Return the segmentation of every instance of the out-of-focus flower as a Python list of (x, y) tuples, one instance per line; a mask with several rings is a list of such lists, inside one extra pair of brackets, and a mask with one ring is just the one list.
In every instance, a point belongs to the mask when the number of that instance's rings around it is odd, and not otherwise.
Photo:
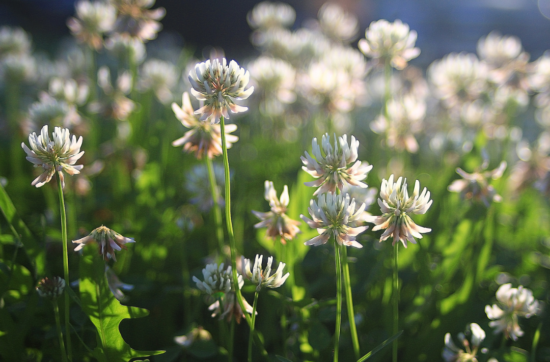
[(64, 187), (64, 171), (71, 175), (78, 174), (84, 165), (75, 165), (75, 162), (85, 153), (79, 151), (82, 144), (82, 136), (77, 140), (74, 135), (70, 139), (70, 130), (55, 127), (51, 140), (48, 131), (47, 125), (42, 128), (40, 135), (33, 133), (29, 136), (29, 140), (30, 150), (24, 143), (20, 144), (27, 155), (26, 159), (35, 165), (35, 167), (42, 167), (45, 171), (32, 182), (33, 186), (40, 187), (51, 180), (57, 170), (63, 189)]
[(7, 83), (29, 82), (36, 78), (36, 64), (35, 60), (31, 55), (25, 54), (10, 54), (0, 60), (0, 79)]
[(79, 1), (75, 6), (77, 18), (70, 18), (67, 22), (68, 27), (79, 42), (84, 43), (93, 49), (98, 50), (103, 46), (103, 34), (112, 31), (116, 17), (116, 10), (109, 2), (101, 2)]
[(504, 161), (501, 162), (498, 168), (491, 171), (485, 171), (488, 166), (488, 159), (485, 159), (480, 169), (471, 174), (469, 174), (460, 168), (457, 168), (456, 172), (464, 178), (462, 179), (453, 181), (447, 190), (454, 192), (460, 192), (462, 198), (469, 200), (482, 201), (486, 207), (489, 207), (491, 201), (497, 202), (501, 202), (501, 196), (497, 194), (495, 189), (488, 182), (490, 178), (494, 180), (499, 179), (502, 175), (508, 164)]
[(529, 83), (533, 90), (539, 93), (535, 99), (537, 107), (545, 107), (550, 105), (550, 51), (546, 51), (540, 58), (533, 62), (531, 66), (531, 70), (529, 78)]
[(150, 40), (155, 39), (162, 26), (158, 21), (164, 17), (165, 13), (165, 8), (158, 8), (153, 10), (149, 10), (154, 4), (156, 0), (111, 0), (118, 11), (118, 16), (115, 23), (113, 31), (123, 36), (134, 38), (143, 42)]
[[(219, 316), (220, 319), (224, 319), (228, 322), (231, 322), (232, 318), (235, 318), (236, 322), (240, 324), (241, 318), (245, 316), (245, 315), (236, 299), (235, 292), (225, 293), (221, 300), (222, 300), (223, 312), (221, 311), (220, 304), (219, 300), (210, 305), (208, 309), (213, 311), (212, 316), (213, 317)], [(253, 308), (243, 297), (242, 300), (247, 314), (252, 314)]]
[(276, 28), (283, 28), (292, 26), (295, 20), (296, 14), (293, 8), (289, 5), (284, 3), (263, 1), (265, 2), (258, 3), (247, 15), (247, 21), (252, 28), (267, 31)]
[(492, 32), (478, 41), (477, 48), (478, 55), (491, 66), (495, 68), (503, 68), (511, 62), (520, 59), (524, 59), (530, 57), (523, 50), (520, 40), (516, 37), (512, 36), (502, 36), (497, 32)]
[[(211, 295), (219, 293), (229, 293), (232, 289), (232, 267), (228, 266), (224, 271), (224, 262), (219, 265), (214, 263), (212, 264), (207, 264), (205, 268), (202, 271), (204, 281), (200, 281), (197, 277), (193, 276), (193, 280), (196, 284), (198, 289), (206, 293)], [(244, 283), (241, 275), (238, 275), (238, 284), (240, 289)]]
[(72, 79), (64, 79), (56, 77), (50, 80), (49, 85), (49, 94), (53, 97), (57, 99), (62, 100), (72, 105), (81, 105), (85, 103), (87, 99), (89, 91), (88, 85), (84, 83), (79, 84), (76, 80)]
[(14, 28), (6, 26), (0, 27), (0, 59), (5, 57), (8, 55), (25, 55), (30, 53), (31, 47), (31, 40), (29, 36), (23, 29), (19, 28)]
[(442, 355), (443, 359), (447, 362), (477, 362), (478, 360), (476, 357), (481, 343), (485, 338), (486, 335), (482, 328), (476, 323), (473, 323), (468, 326), (467, 334), (470, 335), (469, 342), (464, 333), (459, 333), (458, 338), (462, 345), (464, 346), (465, 350), (463, 350), (457, 347), (452, 340), (449, 332), (445, 336), (445, 346)]
[(177, 81), (178, 76), (177, 75), (176, 67), (171, 63), (156, 59), (151, 59), (144, 63), (141, 71), (140, 88), (144, 90), (152, 90), (155, 94), (161, 103), (165, 104), (172, 100), (172, 93), (171, 91), (174, 87)]
[(365, 34), (365, 39), (361, 39), (358, 44), (359, 49), (368, 57), (375, 59), (380, 64), (384, 64), (388, 61), (395, 69), (404, 69), (407, 65), (408, 61), (417, 57), (420, 53), (420, 49), (414, 47), (417, 36), (416, 32), (410, 30), (408, 25), (402, 23), (399, 19), (392, 23), (382, 19), (371, 23)]
[(287, 207), (289, 202), (288, 187), (285, 185), (279, 201), (272, 181), (265, 181), (265, 199), (270, 203), (271, 211), (265, 213), (256, 211), (252, 211), (255, 216), (262, 220), (260, 223), (255, 224), (256, 229), (266, 227), (267, 229), (266, 235), (270, 238), (280, 237), (281, 243), (286, 244), (286, 242), (294, 239), (295, 235), (301, 231), (297, 226), (301, 223), (290, 218), (286, 215)]
[(191, 92), (198, 100), (206, 102), (204, 106), (194, 112), (201, 115), (201, 121), (210, 118), (213, 123), (218, 123), (220, 117), (229, 118), (228, 109), (233, 113), (246, 112), (248, 108), (235, 104), (235, 100), (240, 100), (247, 99), (254, 90), (254, 86), (244, 90), (249, 81), (250, 74), (242, 68), (233, 60), (227, 65), (226, 59), (223, 57), (221, 61), (217, 59), (211, 60), (197, 64), (194, 70), (190, 72), (188, 78), (192, 86)]
[(251, 261), (242, 257), (242, 275), (248, 280), (257, 285), (256, 291), (260, 291), (262, 287), (274, 288), (278, 288), (285, 282), (289, 275), (289, 273), (283, 274), (283, 270), (286, 264), (281, 262), (273, 275), (269, 275), (271, 271), (271, 266), (273, 261), (273, 257), (269, 257), (267, 263), (266, 268), (262, 270), (262, 262), (263, 256), (259, 255), (256, 255), (254, 264), (251, 270)]
[(122, 283), (118, 277), (112, 269), (107, 265), (105, 265), (105, 273), (108, 283), (109, 289), (118, 301), (124, 301), (127, 297), (123, 294), (122, 290), (129, 291), (134, 289), (133, 285)]
[(75, 106), (70, 106), (64, 101), (55, 99), (44, 92), (40, 97), (40, 101), (32, 104), (29, 109), (29, 119), (30, 123), (26, 128), (30, 128), (33, 132), (41, 128), (46, 125), (59, 126), (70, 130), (74, 130), (74, 127), (80, 124), (82, 119), (78, 114)]
[[(334, 134), (334, 148), (330, 143), (330, 139), (327, 133), (322, 138), (323, 155), (315, 137), (312, 142), (312, 152), (316, 159), (313, 159), (306, 150), (305, 157), (301, 155), (301, 159), (304, 165), (303, 170), (319, 180), (305, 183), (306, 186), (319, 187), (315, 192), (313, 196), (328, 192), (335, 193), (337, 186), (341, 191), (345, 184), (366, 188), (368, 186), (361, 181), (365, 179), (372, 166), (357, 160), (359, 143), (354, 136), (351, 136), (351, 145), (348, 146), (347, 135), (337, 138)], [(349, 166), (352, 162), (353, 166)]]
[(50, 278), (46, 277), (39, 281), (38, 285), (37, 285), (36, 289), (38, 293), (41, 297), (46, 298), (50, 300), (54, 300), (63, 294), (66, 285), (64, 279), (60, 277), (56, 277)]
[(509, 178), (509, 184), (513, 193), (517, 193), (535, 182), (540, 183), (540, 180), (544, 180), (550, 169), (550, 159), (549, 155), (550, 139), (550, 134), (544, 131), (540, 136), (535, 146), (530, 148), (527, 141), (522, 141), (517, 144), (516, 149), (516, 153), (519, 159), (512, 169)]
[(358, 220), (365, 221), (367, 222), (372, 219), (372, 215), (367, 211), (370, 207), (376, 200), (377, 189), (371, 187), (367, 188), (363, 188), (355, 186), (345, 185), (341, 193), (345, 195), (345, 194), (349, 194), (350, 198), (355, 200), (358, 205), (365, 204), (365, 208), (362, 215)]
[(199, 327), (193, 328), (188, 334), (180, 336), (175, 337), (174, 340), (177, 344), (185, 348), (190, 348), (195, 341), (208, 341), (212, 339), (211, 334), (206, 330), (200, 326)]
[[(208, 172), (204, 164), (194, 166), (190, 172), (186, 174), (185, 188), (192, 197), (191, 202), (196, 205), (200, 211), (205, 212), (211, 209), (214, 203), (213, 204)], [(221, 190), (225, 184), (224, 168), (222, 164), (213, 163), (214, 176), (216, 181), (218, 196), (217, 205), (224, 206), (224, 201)]]
[(344, 11), (337, 3), (325, 3), (320, 9), (318, 15), (320, 29), (327, 37), (333, 40), (348, 43), (355, 39), (356, 39), (359, 29), (359, 25), (357, 17)]
[(311, 200), (308, 211), (312, 218), (311, 220), (303, 215), (299, 215), (311, 228), (318, 229), (319, 235), (305, 242), (305, 245), (312, 245), (316, 246), (324, 244), (333, 236), (338, 244), (352, 247), (363, 248), (356, 240), (356, 236), (367, 229), (367, 226), (357, 226), (363, 221), (362, 217), (365, 209), (365, 204), (361, 204), (356, 210), (356, 203), (355, 199), (350, 199), (349, 195), (326, 193), (318, 196), (318, 201)]
[(146, 53), (145, 45), (141, 41), (137, 39), (120, 36), (119, 34), (115, 34), (107, 39), (106, 38), (105, 45), (106, 48), (120, 63), (125, 64), (132, 63), (139, 64), (145, 59)]
[(105, 116), (113, 118), (121, 121), (126, 120), (135, 107), (135, 103), (125, 96), (130, 92), (132, 78), (129, 72), (124, 72), (118, 76), (116, 87), (115, 89), (111, 82), (110, 70), (105, 66), (99, 69), (98, 74), (98, 83), (105, 95), (105, 99), (91, 103), (89, 107), (91, 112), (100, 113)]
[(488, 325), (495, 328), (494, 334), (503, 332), (506, 338), (510, 338), (516, 340), (524, 334), (518, 323), (518, 317), (530, 318), (532, 316), (537, 314), (539, 310), (539, 302), (533, 296), (532, 291), (521, 286), (517, 288), (512, 288), (510, 283), (501, 285), (495, 294), (499, 305), (493, 304), (492, 306), (488, 305), (484, 308), (488, 318), (492, 320)]
[(382, 215), (373, 217), (370, 221), (377, 225), (372, 229), (375, 231), (385, 229), (384, 233), (380, 236), (380, 242), (393, 236), (393, 246), (397, 241), (401, 241), (404, 247), (407, 248), (407, 241), (416, 244), (415, 238), (422, 238), (421, 233), (426, 233), (431, 231), (431, 229), (419, 226), (413, 221), (409, 215), (414, 214), (424, 214), (430, 207), (433, 201), (430, 198), (430, 193), (425, 187), (420, 195), (420, 184), (416, 180), (413, 194), (409, 197), (406, 180), (401, 177), (394, 184), (394, 174), (387, 180), (383, 179), (380, 191), (380, 196), (378, 203), (381, 209)]
[(257, 84), (258, 88), (262, 91), (264, 102), (267, 102), (275, 100), (282, 103), (291, 103), (295, 101), (296, 95), (294, 92), (296, 76), (296, 71), (290, 64), (282, 60), (265, 56), (261, 56), (249, 64), (249, 70), (253, 80)]
[(131, 238), (125, 237), (118, 233), (104, 226), (100, 226), (92, 231), (88, 236), (77, 240), (73, 240), (72, 243), (78, 244), (74, 250), (75, 251), (79, 251), (87, 244), (95, 242), (99, 245), (99, 254), (103, 256), (104, 260), (112, 259), (116, 262), (115, 250), (119, 251), (126, 248), (125, 244), (135, 242), (135, 240)]

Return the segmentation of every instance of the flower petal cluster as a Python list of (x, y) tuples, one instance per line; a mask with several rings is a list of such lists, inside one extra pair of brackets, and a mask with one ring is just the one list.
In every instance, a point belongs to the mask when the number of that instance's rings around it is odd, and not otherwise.
[(393, 236), (393, 246), (397, 241), (401, 241), (404, 247), (407, 248), (407, 241), (416, 244), (415, 238), (422, 238), (421, 233), (426, 233), (431, 231), (431, 229), (419, 226), (410, 217), (411, 214), (424, 214), (430, 207), (433, 201), (430, 198), (430, 193), (425, 187), (420, 195), (420, 184), (416, 180), (413, 194), (409, 197), (406, 180), (401, 177), (394, 183), (394, 174), (387, 180), (383, 179), (380, 191), (380, 197), (378, 201), (382, 214), (381, 216), (376, 216), (372, 221), (376, 226), (372, 229), (375, 231), (385, 229), (384, 233), (380, 236), (380, 242)]
[(109, 69), (105, 65), (98, 70), (98, 83), (100, 87), (105, 95), (104, 99), (91, 103), (89, 107), (91, 112), (100, 113), (105, 116), (113, 118), (121, 121), (126, 120), (135, 107), (135, 103), (126, 96), (130, 91), (132, 81), (132, 77), (129, 72), (124, 72), (118, 76), (115, 88), (113, 86)]
[(9, 54), (0, 60), (0, 79), (6, 83), (15, 82), (26, 82), (35, 80), (37, 76), (37, 66), (36, 61), (31, 54)]
[[(224, 263), (221, 263), (218, 267), (217, 263), (207, 264), (202, 271), (204, 281), (200, 281), (197, 277), (193, 276), (193, 280), (196, 284), (198, 289), (206, 293), (211, 295), (219, 293), (229, 293), (232, 289), (232, 267), (230, 266), (224, 270)], [(244, 282), (241, 275), (238, 275), (239, 290), (241, 288)]]
[(253, 80), (261, 91), (262, 95), (263, 107), (268, 113), (273, 114), (273, 109), (281, 109), (281, 113), (284, 108), (281, 104), (293, 103), (296, 99), (296, 95), (294, 90), (296, 85), (296, 70), (288, 63), (280, 59), (265, 56), (261, 56), (249, 64), (250, 73)]
[(477, 323), (471, 323), (467, 331), (467, 334), (471, 334), (469, 342), (464, 333), (459, 333), (458, 338), (465, 349), (464, 350), (456, 346), (451, 338), (450, 332), (445, 335), (445, 346), (442, 355), (443, 359), (447, 362), (476, 362), (478, 361), (476, 357), (481, 342), (485, 339), (486, 335), (482, 328)]
[(463, 179), (456, 180), (448, 186), (448, 190), (454, 192), (459, 192), (464, 199), (478, 201), (482, 201), (486, 207), (489, 207), (491, 202), (500, 202), (502, 198), (496, 192), (492, 185), (489, 184), (488, 180), (491, 179), (495, 180), (500, 178), (505, 170), (507, 165), (506, 161), (502, 161), (499, 166), (499, 167), (491, 171), (482, 172), (488, 168), (488, 160), (486, 160), (481, 167), (481, 169), (471, 174), (467, 173), (459, 167), (456, 171)]
[(185, 348), (191, 347), (195, 341), (208, 341), (212, 339), (211, 333), (204, 329), (204, 328), (200, 326), (193, 329), (186, 335), (178, 336), (174, 338), (175, 343)]
[(132, 238), (125, 237), (115, 231), (108, 228), (103, 225), (93, 230), (88, 236), (77, 240), (73, 240), (72, 243), (78, 244), (74, 250), (77, 251), (81, 250), (87, 244), (96, 242), (99, 246), (99, 253), (105, 260), (112, 259), (116, 262), (115, 250), (119, 251), (126, 248), (125, 244), (134, 242), (136, 241)]
[[(222, 308), (220, 308), (220, 302), (219, 300), (210, 305), (208, 309), (213, 311), (212, 316), (213, 317), (219, 316), (220, 320), (225, 319), (228, 323), (235, 317), (236, 322), (240, 324), (241, 318), (245, 316), (245, 315), (236, 299), (236, 296), (234, 292), (228, 292), (230, 293), (225, 293), (221, 299)], [(243, 297), (242, 299), (245, 309), (246, 313), (252, 314), (253, 308)]]
[(103, 34), (112, 31), (116, 18), (116, 8), (107, 2), (100, 2), (80, 1), (75, 5), (77, 18), (71, 18), (67, 21), (67, 25), (78, 41), (86, 44), (93, 49), (98, 50), (103, 46)]
[(345, 184), (367, 188), (367, 185), (361, 181), (365, 179), (372, 166), (357, 160), (359, 143), (354, 136), (351, 136), (351, 145), (348, 144), (347, 135), (337, 138), (334, 134), (334, 146), (330, 145), (330, 137), (326, 133), (322, 138), (323, 155), (315, 137), (312, 142), (312, 153), (315, 158), (311, 157), (307, 151), (301, 158), (304, 165), (302, 169), (319, 180), (305, 183), (306, 186), (319, 187), (315, 192), (314, 196), (327, 192), (334, 193), (337, 187), (341, 190)]
[[(172, 142), (172, 145), (177, 147), (183, 145), (183, 150), (190, 153), (194, 152), (197, 158), (200, 159), (205, 156), (211, 159), (222, 154), (221, 126), (218, 124), (213, 124), (208, 120), (202, 121), (197, 118), (191, 104), (190, 98), (188, 93), (184, 92), (182, 98), (182, 107), (179, 107), (176, 103), (172, 103), (172, 109), (174, 113), (183, 126), (191, 129), (185, 133), (184, 136)], [(237, 130), (236, 124), (227, 124), (225, 127), (226, 144), (228, 149), (231, 148), (232, 144), (238, 141), (238, 136), (229, 134)]]
[(47, 277), (40, 280), (36, 288), (38, 294), (42, 297), (52, 300), (56, 299), (63, 294), (66, 284), (64, 279), (60, 277), (56, 277), (50, 278)]
[(250, 26), (255, 29), (259, 29), (264, 31), (276, 28), (281, 28), (293, 26), (295, 20), (296, 14), (293, 8), (289, 5), (284, 3), (264, 1), (257, 4), (247, 15), (247, 20)]
[(155, 39), (162, 26), (158, 21), (163, 18), (166, 12), (164, 8), (158, 8), (153, 10), (149, 10), (154, 4), (156, 0), (111, 0), (119, 12), (114, 27), (114, 32), (124, 36), (133, 38), (144, 41)]
[(191, 92), (198, 100), (206, 102), (204, 106), (194, 112), (201, 115), (201, 121), (211, 117), (211, 120), (214, 124), (219, 122), (220, 117), (229, 118), (228, 109), (233, 113), (237, 113), (247, 111), (247, 107), (239, 106), (234, 101), (246, 99), (254, 92), (254, 86), (245, 90), (250, 78), (250, 74), (242, 68), (233, 60), (228, 65), (226, 59), (222, 57), (221, 61), (217, 59), (210, 60), (197, 64), (194, 69), (189, 74), (188, 78), (192, 86)]
[(0, 58), (4, 58), (8, 55), (22, 55), (29, 54), (31, 49), (31, 40), (29, 36), (23, 29), (19, 28), (14, 28), (6, 26), (2, 26), (0, 29)]
[(252, 210), (253, 214), (263, 221), (254, 225), (257, 228), (267, 227), (266, 236), (273, 239), (277, 237), (281, 237), (281, 243), (286, 244), (286, 241), (292, 240), (300, 230), (297, 226), (301, 223), (292, 219), (287, 216), (286, 213), (289, 202), (288, 188), (286, 184), (279, 200), (278, 198), (272, 182), (265, 180), (265, 199), (270, 203), (271, 211), (265, 213)]
[(145, 59), (146, 53), (145, 45), (138, 39), (126, 37), (119, 34), (114, 34), (105, 40), (105, 47), (120, 63), (132, 63), (139, 64)]
[(319, 26), (322, 32), (330, 39), (341, 42), (348, 43), (355, 39), (356, 39), (359, 29), (359, 23), (357, 17), (344, 11), (340, 6), (335, 3), (325, 3), (320, 9), (318, 14), (319, 22)]
[(417, 32), (409, 30), (409, 25), (402, 23), (399, 19), (392, 23), (382, 19), (371, 23), (365, 34), (365, 39), (361, 39), (358, 44), (359, 49), (368, 57), (375, 59), (379, 63), (384, 65), (387, 60), (395, 69), (404, 69), (407, 65), (408, 61), (417, 57), (420, 53), (420, 49), (414, 47), (417, 37)]
[(367, 226), (356, 226), (363, 221), (363, 213), (365, 208), (365, 204), (360, 204), (357, 209), (355, 199), (350, 199), (349, 194), (341, 195), (330, 193), (318, 195), (318, 201), (311, 200), (308, 210), (312, 218), (311, 220), (303, 215), (299, 216), (312, 228), (318, 229), (319, 235), (305, 242), (305, 245), (312, 245), (316, 246), (324, 244), (333, 236), (340, 245), (362, 248), (362, 245), (356, 241), (356, 236), (367, 229)]
[(141, 90), (152, 90), (161, 103), (166, 104), (173, 99), (171, 90), (174, 88), (178, 78), (176, 67), (172, 63), (156, 59), (151, 59), (144, 63), (141, 72), (141, 76), (139, 85)]
[(539, 303), (534, 297), (531, 290), (520, 286), (517, 288), (512, 288), (510, 283), (501, 285), (496, 293), (498, 304), (488, 305), (484, 308), (488, 318), (492, 320), (488, 325), (495, 328), (494, 333), (496, 334), (503, 332), (506, 338), (510, 338), (516, 340), (524, 334), (518, 323), (518, 317), (530, 318), (532, 316), (537, 314), (540, 308)]
[(257, 285), (256, 291), (260, 291), (262, 287), (274, 288), (278, 288), (285, 282), (289, 275), (289, 273), (283, 274), (283, 270), (286, 264), (281, 262), (275, 272), (270, 276), (272, 261), (273, 263), (273, 257), (269, 257), (267, 263), (266, 268), (262, 270), (262, 263), (263, 255), (256, 255), (254, 264), (251, 270), (251, 261), (242, 257), (242, 273), (246, 279)]
[(76, 161), (85, 153), (79, 150), (82, 144), (82, 136), (78, 139), (73, 135), (71, 140), (69, 130), (55, 127), (52, 140), (48, 132), (48, 126), (44, 126), (41, 131), (40, 136), (33, 132), (29, 137), (30, 150), (24, 143), (20, 144), (27, 155), (26, 159), (35, 165), (35, 167), (42, 167), (45, 171), (32, 182), (32, 186), (41, 187), (50, 180), (57, 171), (64, 189), (64, 171), (71, 175), (78, 174), (84, 165), (75, 165)]

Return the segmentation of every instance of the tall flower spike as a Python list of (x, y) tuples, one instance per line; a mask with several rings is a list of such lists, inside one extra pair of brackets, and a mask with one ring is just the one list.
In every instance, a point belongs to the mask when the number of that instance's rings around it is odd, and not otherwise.
[(305, 242), (305, 245), (311, 245), (316, 246), (324, 244), (333, 236), (340, 245), (351, 246), (361, 248), (363, 246), (356, 241), (356, 236), (367, 229), (367, 226), (356, 226), (363, 221), (363, 213), (365, 208), (365, 204), (361, 204), (357, 210), (355, 199), (350, 199), (349, 195), (335, 194), (327, 193), (318, 196), (318, 201), (311, 200), (308, 210), (312, 218), (311, 220), (303, 215), (299, 215), (311, 228), (318, 229), (319, 235)]
[(228, 109), (233, 113), (246, 112), (248, 108), (235, 104), (235, 100), (240, 100), (247, 99), (254, 90), (254, 86), (244, 90), (249, 81), (249, 72), (240, 67), (233, 59), (228, 66), (226, 59), (222, 57), (221, 61), (217, 59), (211, 60), (197, 64), (194, 69), (189, 74), (188, 78), (192, 86), (191, 92), (198, 100), (206, 102), (204, 106), (194, 112), (201, 115), (201, 121), (211, 117), (212, 123), (218, 123), (221, 116), (228, 120), (229, 116)]
[(33, 186), (40, 187), (51, 180), (57, 170), (63, 188), (65, 187), (63, 170), (71, 175), (78, 174), (84, 165), (74, 165), (77, 160), (84, 154), (84, 150), (80, 152), (80, 148), (82, 144), (82, 136), (78, 139), (73, 135), (71, 140), (69, 130), (56, 127), (53, 134), (53, 140), (49, 138), (48, 127), (47, 125), (42, 128), (40, 135), (33, 133), (29, 136), (29, 140), (30, 150), (24, 143), (20, 144), (27, 155), (26, 159), (32, 163), (37, 167), (41, 166), (45, 171), (32, 182)]
[[(176, 103), (172, 103), (172, 109), (175, 115), (184, 127), (191, 129), (185, 133), (184, 136), (172, 142), (173, 147), (183, 146), (183, 150), (190, 153), (194, 152), (198, 160), (205, 156), (211, 159), (222, 154), (221, 126), (218, 124), (211, 124), (209, 120), (201, 121), (195, 116), (193, 108), (191, 104), (189, 94), (184, 92), (182, 98), (182, 107), (179, 107)], [(231, 148), (232, 144), (238, 141), (238, 137), (230, 134), (238, 128), (235, 124), (227, 124), (225, 127), (225, 132), (227, 148)]]
[(312, 152), (315, 159), (310, 156), (307, 151), (301, 159), (304, 165), (302, 169), (319, 180), (305, 183), (306, 186), (319, 187), (315, 192), (314, 196), (327, 192), (334, 193), (337, 187), (341, 190), (347, 184), (367, 189), (367, 185), (361, 181), (365, 179), (372, 166), (357, 160), (359, 142), (351, 135), (351, 145), (348, 145), (347, 136), (345, 135), (337, 139), (334, 134), (334, 148), (330, 143), (330, 139), (327, 133), (322, 138), (322, 145), (324, 157), (317, 142), (317, 137), (312, 140)]
[(119, 251), (126, 248), (125, 244), (135, 242), (135, 240), (131, 238), (125, 237), (118, 233), (104, 226), (100, 226), (92, 231), (88, 236), (77, 240), (73, 240), (72, 243), (79, 244), (74, 250), (77, 251), (81, 250), (84, 246), (90, 243), (97, 242), (99, 246), (99, 253), (103, 256), (104, 260), (112, 259), (116, 262), (115, 250)]
[(454, 343), (449, 332), (445, 336), (445, 347), (442, 354), (443, 359), (447, 362), (477, 362), (476, 356), (481, 342), (485, 339), (486, 335), (482, 328), (477, 323), (473, 323), (468, 326), (467, 334), (471, 334), (469, 342), (464, 333), (459, 333), (458, 338), (466, 350), (459, 349)]
[(422, 238), (421, 233), (426, 233), (431, 231), (431, 229), (419, 226), (410, 218), (409, 214), (424, 214), (432, 204), (433, 200), (430, 200), (430, 193), (425, 187), (419, 196), (420, 184), (416, 181), (413, 193), (410, 198), (408, 194), (406, 180), (401, 177), (394, 184), (394, 174), (387, 180), (383, 179), (380, 191), (380, 197), (377, 202), (381, 208), (382, 215), (374, 217), (371, 221), (376, 225), (372, 231), (386, 229), (380, 238), (380, 242), (393, 236), (393, 246), (397, 241), (401, 241), (404, 247), (407, 248), (407, 241), (417, 244), (415, 238)]
[(448, 186), (448, 190), (454, 192), (459, 192), (462, 198), (469, 200), (482, 201), (486, 207), (489, 207), (491, 202), (500, 202), (502, 198), (497, 194), (495, 189), (489, 183), (489, 179), (495, 180), (500, 178), (505, 170), (507, 165), (505, 161), (501, 162), (498, 168), (491, 171), (481, 172), (487, 169), (488, 163), (487, 159), (482, 165), (480, 170), (470, 174), (459, 168), (455, 171), (464, 179), (455, 180)]
[(251, 261), (242, 257), (242, 261), (241, 264), (243, 269), (242, 273), (246, 279), (257, 285), (256, 291), (260, 291), (262, 287), (274, 288), (278, 288), (285, 282), (289, 275), (289, 273), (283, 274), (283, 270), (286, 264), (281, 262), (273, 275), (269, 275), (271, 271), (271, 266), (274, 258), (269, 256), (266, 268), (262, 270), (262, 263), (263, 255), (256, 255), (254, 264), (251, 270)]
[(286, 213), (289, 202), (288, 188), (286, 184), (279, 200), (278, 198), (272, 182), (265, 180), (265, 199), (270, 203), (271, 211), (264, 213), (252, 210), (252, 213), (263, 221), (254, 225), (257, 228), (267, 227), (266, 236), (273, 239), (277, 237), (281, 237), (281, 243), (286, 244), (286, 241), (294, 239), (295, 235), (301, 231), (298, 227), (300, 222), (289, 218)]
[[(224, 271), (224, 262), (219, 265), (214, 263), (206, 265), (202, 272), (205, 281), (200, 280), (194, 276), (193, 280), (196, 284), (198, 289), (208, 294), (212, 295), (218, 293), (229, 293), (232, 289), (232, 267), (230, 266)], [(239, 289), (241, 288), (244, 282), (241, 275), (238, 275), (238, 281)]]

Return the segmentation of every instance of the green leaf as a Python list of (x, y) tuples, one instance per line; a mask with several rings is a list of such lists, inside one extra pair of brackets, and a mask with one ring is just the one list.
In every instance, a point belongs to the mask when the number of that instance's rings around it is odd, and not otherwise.
[(358, 360), (357, 362), (361, 362), (365, 361), (371, 357), (376, 353), (392, 342), (396, 339), (399, 338), (403, 331), (400, 331), (395, 335), (386, 340), (379, 345), (370, 352), (365, 355)]
[(80, 291), (82, 308), (96, 327), (101, 345), (96, 348), (94, 355), (103, 353), (106, 361), (127, 361), (133, 358), (144, 357), (164, 353), (164, 351), (136, 351), (127, 344), (120, 333), (119, 326), (123, 319), (138, 318), (148, 316), (148, 310), (123, 305), (111, 294), (105, 274), (105, 264), (99, 255), (97, 245), (93, 244), (84, 248), (84, 254), (80, 262), (80, 282), (79, 287)]

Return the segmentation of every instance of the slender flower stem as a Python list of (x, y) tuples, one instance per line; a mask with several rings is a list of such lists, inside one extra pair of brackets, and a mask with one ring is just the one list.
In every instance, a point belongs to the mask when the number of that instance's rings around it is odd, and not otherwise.
[(336, 276), (337, 298), (336, 324), (334, 340), (334, 357), (333, 361), (336, 362), (338, 361), (339, 348), (339, 344), (341, 324), (342, 295), (342, 285), (341, 281), (342, 277), (341, 269), (340, 246), (335, 239), (334, 243), (335, 249), (335, 260)]
[(389, 60), (386, 60), (385, 63), (384, 75), (385, 77), (385, 89), (384, 96), (383, 113), (386, 119), (388, 119), (388, 104), (390, 100), (391, 96), (391, 65)]
[(342, 248), (342, 265), (344, 280), (344, 285), (346, 296), (346, 302), (351, 333), (353, 347), (356, 361), (360, 358), (360, 349), (358, 337), (356, 327), (354, 313), (351, 285), (349, 269), (347, 257), (347, 249), (344, 245)]
[(228, 346), (228, 351), (229, 357), (228, 361), (231, 362), (233, 361), (233, 354), (234, 342), (235, 322), (235, 318), (233, 317), (231, 321)]
[(260, 292), (256, 291), (255, 294), (253, 305), (252, 320), (250, 331), (249, 341), (248, 346), (248, 362), (252, 362), (252, 349), (254, 332), (255, 328), (255, 324), (256, 310), (259, 293)]
[[(398, 269), (398, 248), (399, 244), (396, 242), (394, 249), (393, 257), (394, 261), (393, 266), (393, 335), (396, 335), (398, 332), (398, 319), (399, 321), (398, 314), (399, 292)], [(392, 350), (392, 361), (397, 362), (398, 358), (398, 344), (397, 339), (393, 341)]]
[(191, 308), (189, 296), (189, 269), (187, 259), (187, 252), (185, 243), (186, 241), (186, 235), (184, 235), (181, 242), (181, 254), (182, 280), (183, 294), (184, 316), (184, 326), (188, 326), (190, 323), (190, 318)]
[(222, 217), (220, 208), (217, 201), (219, 198), (217, 185), (213, 168), (212, 161), (209, 157), (205, 156), (205, 162), (208, 172), (210, 186), (213, 203), (213, 210), (214, 218), (216, 226), (216, 235), (218, 243), (218, 250), (220, 262), (223, 261), (224, 251), (224, 245), (223, 240), (224, 236), (222, 222)]
[(57, 300), (54, 299), (52, 303), (53, 303), (54, 310), (56, 323), (58, 337), (61, 351), (62, 359), (63, 362), (67, 362), (67, 357), (63, 338), (63, 334), (61, 328), (60, 318), (59, 313), (59, 309), (58, 305)]

